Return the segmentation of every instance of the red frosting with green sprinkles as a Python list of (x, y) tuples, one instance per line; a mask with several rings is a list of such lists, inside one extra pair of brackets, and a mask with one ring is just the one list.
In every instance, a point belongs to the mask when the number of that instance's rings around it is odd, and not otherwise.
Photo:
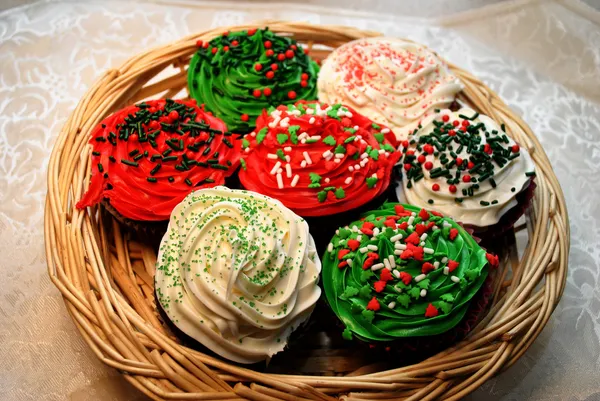
[(396, 203), (385, 203), (381, 208), (364, 214), (363, 218), (337, 230), (323, 257), (322, 280), (327, 302), (346, 327), (342, 336), (348, 339), (355, 337), (368, 342), (377, 341), (388, 342), (407, 337), (428, 336), (444, 333), (458, 324), (464, 316), (472, 299), (479, 290), (487, 277), (489, 267), (498, 267), (498, 257), (485, 252), (466, 231), (453, 220), (436, 212)]
[(315, 102), (298, 102), (294, 105), (282, 106), (264, 112), (257, 120), (257, 128), (243, 139), (242, 166), (239, 175), (242, 185), (247, 189), (279, 199), (285, 205), (301, 216), (331, 215), (359, 207), (383, 193), (389, 185), (392, 168), (401, 155), (396, 149), (397, 143), (394, 135), (388, 128), (379, 125), (349, 108), (339, 104), (331, 105)]
[(160, 99), (145, 102), (124, 108), (108, 117), (94, 128), (90, 142), (93, 148), (92, 157), (92, 176), (88, 190), (76, 206), (81, 209), (95, 204), (105, 198), (125, 218), (142, 221), (159, 221), (168, 219), (173, 208), (193, 190), (223, 185), (225, 178), (231, 175), (239, 164), (241, 142), (237, 136), (228, 131), (225, 123), (197, 106), (195, 101)]

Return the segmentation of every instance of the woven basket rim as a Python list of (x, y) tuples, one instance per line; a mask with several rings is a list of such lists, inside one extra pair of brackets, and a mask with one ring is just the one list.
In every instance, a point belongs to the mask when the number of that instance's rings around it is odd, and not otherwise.
[[(98, 206), (82, 212), (73, 207), (87, 186), (90, 171), (88, 138), (92, 128), (108, 114), (123, 106), (152, 96), (171, 97), (187, 87), (185, 67), (195, 49), (196, 41), (210, 39), (227, 30), (232, 31), (268, 26), (274, 32), (293, 35), (300, 43), (307, 45), (313, 57), (322, 58), (329, 52), (316, 44), (335, 47), (352, 40), (381, 34), (343, 26), (328, 26), (278, 21), (263, 21), (258, 23), (220, 28), (190, 35), (172, 43), (151, 49), (134, 56), (117, 69), (108, 70), (89, 90), (72, 113), (59, 135), (51, 155), (48, 170), (48, 190), (45, 213), (45, 242), (49, 277), (62, 294), (68, 311), (82, 336), (101, 361), (119, 370), (129, 382), (152, 399), (222, 399), (285, 400), (298, 399), (333, 400), (340, 396), (347, 399), (456, 400), (473, 391), (491, 377), (515, 363), (540, 333), (560, 299), (566, 281), (570, 231), (564, 195), (542, 146), (529, 127), (488, 87), (472, 75), (451, 63), (446, 63), (465, 86), (458, 99), (507, 126), (514, 139), (529, 150), (537, 170), (535, 195), (527, 219), (528, 245), (520, 262), (512, 250), (503, 259), (491, 311), (466, 340), (418, 364), (380, 372), (366, 366), (350, 375), (329, 377), (259, 373), (184, 347), (169, 337), (147, 301), (148, 270), (157, 256), (123, 234), (118, 223), (108, 218)], [(147, 85), (149, 80), (171, 65), (180, 70), (169, 77)]]

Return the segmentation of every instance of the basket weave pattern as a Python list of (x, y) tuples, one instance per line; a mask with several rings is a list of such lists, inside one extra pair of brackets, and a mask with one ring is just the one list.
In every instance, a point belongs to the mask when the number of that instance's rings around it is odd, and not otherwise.
[[(199, 400), (333, 400), (341, 397), (350, 400), (392, 399), (397, 400), (458, 400), (474, 390), (492, 376), (509, 367), (525, 352), (543, 329), (562, 294), (566, 277), (570, 232), (564, 196), (541, 144), (524, 122), (509, 109), (495, 93), (472, 75), (450, 64), (450, 69), (464, 84), (460, 101), (506, 125), (511, 136), (529, 151), (537, 167), (536, 190), (523, 230), (527, 230), (529, 243), (519, 261), (513, 235), (506, 239), (494, 285), (490, 312), (464, 341), (418, 364), (382, 371), (370, 364), (343, 376), (319, 376), (268, 374), (237, 366), (183, 346), (161, 322), (154, 301), (153, 278), (156, 255), (152, 248), (134, 239), (100, 206), (82, 212), (73, 207), (88, 186), (91, 168), (88, 138), (93, 127), (109, 114), (126, 105), (148, 98), (186, 96), (187, 74), (185, 70), (198, 40), (209, 40), (226, 30), (240, 30), (258, 27), (248, 25), (213, 30), (183, 38), (177, 42), (139, 54), (117, 69), (107, 71), (84, 96), (60, 133), (49, 163), (45, 224), (46, 252), (50, 277), (63, 295), (67, 309), (85, 340), (101, 361), (119, 370), (129, 382), (153, 399)], [(322, 59), (334, 48), (351, 40), (380, 34), (346, 27), (268, 21), (263, 24), (278, 33), (291, 35), (309, 48), (311, 57)], [(169, 70), (172, 74), (164, 78), (155, 78), (158, 74), (165, 75)]]

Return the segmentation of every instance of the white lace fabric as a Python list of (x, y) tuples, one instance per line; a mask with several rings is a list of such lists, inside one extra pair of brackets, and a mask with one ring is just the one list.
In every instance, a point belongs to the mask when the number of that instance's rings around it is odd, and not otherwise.
[(426, 20), (290, 4), (171, 2), (62, 2), (44, 1), (0, 12), (0, 299), (0, 400), (146, 400), (115, 371), (99, 362), (78, 333), (67, 312), (60, 295), (47, 277), (43, 238), (43, 216), (48, 158), (57, 134), (78, 101), (101, 73), (143, 50), (209, 28), (271, 18), (353, 26), (425, 43), (451, 62), (475, 74), (494, 89), (536, 132), (551, 160), (566, 196), (571, 222), (572, 236), (568, 280), (564, 295), (546, 328), (525, 355), (512, 367), (467, 398), (471, 400), (600, 400), (600, 263), (600, 206), (600, 13), (576, 1), (524, 1), (495, 4), (478, 10)]

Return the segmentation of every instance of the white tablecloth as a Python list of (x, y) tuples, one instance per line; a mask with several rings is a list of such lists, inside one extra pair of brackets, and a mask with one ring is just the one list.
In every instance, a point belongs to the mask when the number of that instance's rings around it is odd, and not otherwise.
[[(439, 13), (418, 14), (438, 16), (431, 20), (390, 15), (404, 9), (377, 7), (381, 15), (354, 11), (288, 4), (165, 2), (63, 2), (43, 1), (0, 12), (0, 275), (0, 400), (130, 400), (145, 399), (111, 369), (98, 362), (70, 321), (60, 296), (47, 277), (43, 243), (43, 205), (46, 188), (46, 167), (55, 136), (78, 100), (103, 70), (116, 66), (139, 51), (207, 28), (270, 18), (356, 26), (425, 43), (456, 64), (476, 74), (500, 94), (503, 99), (527, 121), (542, 140), (566, 194), (572, 227), (572, 241), (568, 282), (562, 300), (545, 330), (524, 357), (512, 368), (490, 381), (468, 399), (475, 400), (600, 400), (600, 336), (600, 54), (600, 13), (582, 3), (527, 1), (494, 4), (482, 9), (454, 14), (447, 1)], [(460, 0), (460, 10), (469, 0)], [(429, 0), (424, 3), (434, 7), (436, 3)], [(348, 0), (353, 7), (361, 2)], [(597, 0), (585, 0), (595, 6)]]

